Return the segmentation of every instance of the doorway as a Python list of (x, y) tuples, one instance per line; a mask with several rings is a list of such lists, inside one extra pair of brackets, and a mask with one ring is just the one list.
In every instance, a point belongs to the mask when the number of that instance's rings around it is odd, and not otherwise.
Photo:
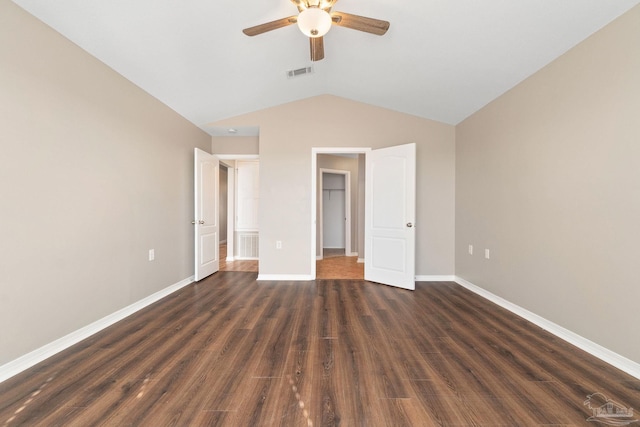
[[(318, 226), (319, 253), (316, 265), (316, 278), (323, 279), (364, 279), (364, 273), (363, 264), (357, 264), (357, 253), (352, 253), (352, 223), (358, 220), (352, 217), (352, 210), (351, 171), (320, 168), (318, 187), (319, 194), (318, 201)], [(340, 159), (343, 163), (349, 164), (357, 171), (357, 157), (348, 156), (350, 160)]]
[(362, 279), (369, 281), (407, 289), (415, 289), (415, 245), (416, 147), (415, 142), (373, 150), (369, 148), (312, 148), (311, 170), (312, 186), (316, 193), (316, 197), (312, 197), (311, 222), (311, 279), (325, 278), (319, 275), (318, 262), (318, 231), (320, 219), (318, 211), (319, 189), (317, 185), (319, 172), (318, 167), (321, 155), (357, 156), (359, 166), (354, 175), (358, 177), (357, 182), (355, 214), (357, 218), (355, 245), (359, 261), (364, 264), (364, 273)]
[(364, 153), (366, 149), (359, 148), (353, 149), (334, 148), (325, 150), (319, 150), (313, 155), (315, 176), (314, 185), (316, 194), (314, 208), (315, 215), (314, 220), (314, 276), (319, 279), (364, 279), (364, 271), (363, 233), (364, 227)]
[(351, 255), (351, 225), (352, 221), (351, 212), (351, 171), (320, 168), (318, 187), (321, 192), (318, 198), (319, 206), (318, 210), (319, 214), (318, 218), (319, 224), (318, 230), (319, 248), (318, 259), (339, 255), (344, 256)]
[[(225, 227), (225, 233), (221, 232), (220, 247), (220, 271), (241, 271), (258, 272), (259, 266), (257, 252), (253, 255), (253, 250), (257, 251), (259, 228), (257, 221), (257, 181), (258, 177), (257, 173), (258, 155), (217, 155), (220, 159), (220, 208), (219, 220), (221, 227)], [(244, 183), (246, 176), (245, 170), (250, 170), (250, 181), (256, 181), (249, 186), (252, 190), (250, 195), (239, 197), (237, 192), (247, 190)], [(239, 181), (238, 169), (242, 169), (241, 176)], [(247, 248), (251, 249), (251, 253), (247, 252)], [(251, 199), (253, 203), (246, 202)], [(248, 169), (243, 167), (248, 165)]]

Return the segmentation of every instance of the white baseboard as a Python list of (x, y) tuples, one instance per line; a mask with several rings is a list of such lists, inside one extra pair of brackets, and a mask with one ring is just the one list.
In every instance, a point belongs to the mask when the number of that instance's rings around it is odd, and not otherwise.
[(317, 255), (316, 258), (317, 261), (323, 260), (323, 255)]
[(192, 276), (140, 300), (67, 335), (41, 347), (12, 361), (0, 366), (0, 382), (2, 382), (81, 341), (123, 319), (151, 304), (188, 285), (194, 281)]
[(276, 274), (259, 274), (257, 278), (258, 281), (308, 281), (313, 280), (310, 275), (298, 275)]
[(561, 326), (523, 308), (509, 301), (473, 284), (461, 278), (456, 276), (455, 280), (458, 284), (506, 309), (540, 327), (562, 339), (613, 366), (639, 379), (640, 379), (640, 364), (629, 359), (583, 337)]
[[(125, 318), (147, 306), (194, 282), (192, 276), (153, 294), (46, 345), (1, 366), (0, 367), (0, 383), (31, 367), (40, 362)], [(462, 286), (542, 328), (566, 341), (633, 376), (640, 379), (640, 364), (633, 361), (558, 325), (465, 280), (456, 276), (416, 276), (416, 281), (454, 281)], [(311, 281), (310, 275), (271, 275), (263, 274), (258, 276), (257, 281)]]
[(455, 281), (456, 277), (457, 276), (451, 275), (418, 275), (414, 277), (416, 281), (434, 282), (451, 281)]
[(232, 262), (234, 261), (234, 257), (232, 256), (226, 258), (226, 262)]
[(363, 258), (358, 258), (357, 261), (357, 263), (364, 263), (365, 261), (365, 259)]
[(351, 252), (348, 254), (346, 254), (346, 256), (353, 257), (358, 256), (358, 252)]

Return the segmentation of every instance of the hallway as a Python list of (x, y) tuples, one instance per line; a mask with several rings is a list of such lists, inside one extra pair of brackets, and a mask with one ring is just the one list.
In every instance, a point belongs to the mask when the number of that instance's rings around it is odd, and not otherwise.
[[(350, 257), (344, 256), (344, 249), (340, 252), (325, 249), (323, 260), (316, 261), (316, 279), (337, 279), (360, 280), (364, 280), (364, 263), (357, 263), (357, 257)], [(219, 271), (252, 272), (258, 273), (259, 269), (259, 264), (258, 260), (246, 260), (226, 261), (227, 255), (227, 245), (224, 243), (220, 245), (220, 266)]]

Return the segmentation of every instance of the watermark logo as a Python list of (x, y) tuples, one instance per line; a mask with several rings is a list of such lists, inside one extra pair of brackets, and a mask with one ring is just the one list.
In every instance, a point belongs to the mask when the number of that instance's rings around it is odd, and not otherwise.
[(586, 419), (588, 421), (599, 422), (607, 425), (616, 426), (625, 426), (640, 421), (640, 420), (634, 419), (633, 408), (628, 408), (608, 398), (601, 393), (594, 393), (587, 396), (587, 399), (582, 403), (592, 411), (592, 416)]

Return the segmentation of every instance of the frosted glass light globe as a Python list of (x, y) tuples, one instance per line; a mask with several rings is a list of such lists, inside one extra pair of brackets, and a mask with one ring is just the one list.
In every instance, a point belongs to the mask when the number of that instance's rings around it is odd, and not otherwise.
[(297, 22), (299, 28), (306, 36), (314, 38), (323, 36), (328, 32), (331, 27), (332, 22), (331, 17), (327, 12), (317, 7), (311, 7), (303, 11), (298, 15)]

